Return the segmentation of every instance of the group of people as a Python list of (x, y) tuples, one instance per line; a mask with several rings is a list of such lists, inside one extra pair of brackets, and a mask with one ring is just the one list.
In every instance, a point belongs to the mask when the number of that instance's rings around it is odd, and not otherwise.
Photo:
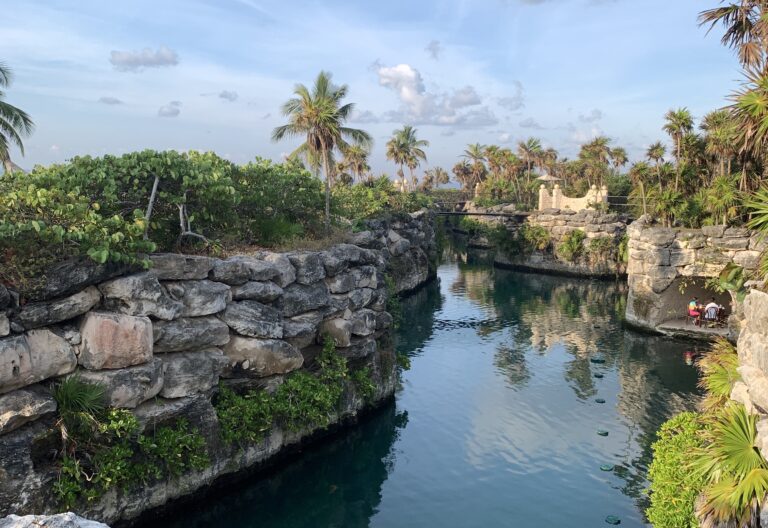
[(707, 305), (700, 304), (698, 297), (694, 297), (688, 304), (688, 316), (694, 319), (694, 323), (698, 326), (702, 325), (702, 321), (712, 323), (718, 323), (721, 319), (721, 314), (723, 313), (724, 307), (716, 302), (714, 296)]

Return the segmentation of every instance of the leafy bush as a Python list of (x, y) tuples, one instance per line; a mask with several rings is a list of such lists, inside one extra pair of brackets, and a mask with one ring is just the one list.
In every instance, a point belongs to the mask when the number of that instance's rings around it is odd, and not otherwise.
[(717, 292), (722, 293), (727, 291), (732, 293), (738, 302), (743, 302), (750, 290), (746, 286), (747, 278), (742, 267), (734, 263), (729, 263), (721, 272), (717, 277), (712, 278), (707, 281), (706, 286)]
[(358, 395), (362, 398), (364, 402), (368, 403), (372, 402), (376, 394), (377, 388), (372, 376), (371, 369), (368, 367), (363, 367), (353, 372), (350, 377), (354, 385)]
[(526, 247), (536, 251), (545, 251), (548, 249), (551, 242), (551, 234), (547, 229), (541, 226), (524, 223), (521, 227), (519, 233), (520, 236), (524, 242)]
[(242, 396), (238, 395), (225, 386), (221, 385), (215, 406), (220, 425), (222, 439), (228, 444), (240, 444), (255, 443), (261, 441), (273, 425), (273, 413), (270, 395), (264, 391), (252, 391)]
[(652, 445), (653, 461), (649, 467), (650, 491), (650, 506), (645, 513), (655, 528), (698, 528), (699, 524), (695, 514), (695, 502), (705, 485), (704, 478), (689, 465), (691, 453), (703, 446), (702, 432), (704, 428), (698, 414), (688, 412), (679, 414), (663, 424), (658, 434), (658, 440)]
[(581, 257), (584, 251), (584, 240), (586, 239), (586, 235), (583, 231), (576, 229), (567, 234), (557, 248), (557, 255), (569, 262), (574, 263)]
[(697, 362), (697, 366), (701, 374), (699, 385), (706, 393), (703, 403), (706, 410), (710, 412), (723, 408), (730, 401), (730, 397), (734, 384), (741, 378), (737, 370), (739, 365), (737, 352), (734, 346), (725, 338), (717, 338), (710, 351), (701, 357)]
[(350, 220), (364, 219), (390, 212), (397, 212), (410, 213), (432, 205), (432, 199), (425, 194), (418, 192), (400, 192), (385, 175), (358, 185), (336, 185), (332, 190), (332, 207), (335, 214)]
[(612, 237), (597, 237), (591, 239), (587, 245), (587, 253), (591, 262), (596, 263), (603, 263), (612, 260), (616, 260), (616, 248)]

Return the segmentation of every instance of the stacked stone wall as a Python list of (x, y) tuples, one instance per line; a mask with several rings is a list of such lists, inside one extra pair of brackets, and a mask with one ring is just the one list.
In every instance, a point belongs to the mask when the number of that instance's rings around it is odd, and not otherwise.
[(761, 253), (766, 247), (766, 242), (744, 228), (720, 226), (710, 226), (697, 229), (669, 228), (654, 225), (641, 218), (629, 227), (629, 261), (627, 270), (629, 286), (627, 320), (636, 325), (653, 329), (668, 319), (682, 317), (685, 303), (680, 291), (684, 290), (686, 295), (703, 294), (707, 293), (703, 286), (705, 280), (718, 276), (729, 263), (740, 265), (747, 271), (753, 271), (758, 267)]
[[(396, 293), (414, 289), (434, 276), (435, 241), (431, 214), (424, 212), (368, 222), (368, 229), (350, 236), (350, 243), (339, 244), (322, 251), (266, 252), (223, 259), (179, 254), (151, 254), (151, 269), (139, 272), (80, 263), (85, 272), (69, 263), (52, 273), (27, 303), (19, 293), (0, 288), (0, 515), (54, 513), (58, 508), (51, 489), (57, 474), (55, 461), (41, 452), (41, 442), (55, 422), (57, 406), (50, 389), (56, 381), (72, 375), (103, 386), (108, 406), (132, 410), (143, 429), (183, 417), (204, 435), (211, 464), (205, 470), (154, 483), (130, 493), (111, 491), (79, 513), (106, 522), (133, 518), (145, 511), (193, 492), (221, 477), (261, 463), (315, 431), (289, 433), (275, 427), (262, 443), (240, 449), (222, 444), (212, 398), (221, 382), (237, 388), (274, 388), (292, 371), (312, 368), (324, 335), (332, 336), (338, 351), (355, 368), (368, 368), (376, 387), (375, 402), (391, 397), (396, 383), (393, 352), (380, 344), (393, 321), (386, 309), (389, 293), (384, 276), (391, 275)], [(365, 408), (365, 402), (351, 389), (333, 422), (339, 422)]]

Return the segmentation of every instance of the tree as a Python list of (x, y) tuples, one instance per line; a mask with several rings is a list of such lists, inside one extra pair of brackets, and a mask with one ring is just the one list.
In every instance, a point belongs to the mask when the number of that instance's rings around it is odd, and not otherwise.
[(344, 157), (338, 164), (339, 169), (343, 171), (347, 171), (356, 177), (358, 181), (362, 181), (364, 175), (370, 171), (370, 167), (368, 161), (369, 152), (363, 145), (349, 145), (342, 153)]
[(10, 158), (10, 147), (12, 143), (18, 147), (22, 155), (24, 155), (23, 137), (28, 137), (34, 131), (34, 124), (29, 115), (17, 107), (3, 101), (5, 93), (2, 89), (10, 86), (13, 78), (12, 72), (5, 63), (0, 62), (0, 160), (7, 175), (17, 168)]
[(341, 104), (342, 100), (346, 97), (348, 89), (346, 85), (336, 86), (331, 83), (331, 73), (320, 71), (311, 90), (301, 83), (295, 86), (294, 93), (295, 97), (288, 100), (282, 107), (282, 114), (288, 118), (288, 124), (277, 127), (273, 130), (272, 141), (279, 141), (287, 137), (304, 136), (306, 141), (294, 151), (293, 155), (306, 154), (310, 160), (321, 160), (325, 177), (325, 223), (326, 233), (330, 228), (330, 208), (331, 158), (335, 149), (343, 151), (349, 147), (349, 141), (364, 147), (370, 147), (372, 140), (370, 135), (365, 131), (344, 126), (354, 107), (353, 103)]
[(518, 142), (518, 156), (526, 163), (527, 169), (527, 183), (530, 184), (531, 180), (531, 173), (532, 167), (537, 161), (542, 152), (542, 145), (539, 139), (531, 137), (524, 142)]
[(425, 140), (419, 140), (417, 137), (417, 130), (410, 125), (406, 125), (401, 129), (393, 131), (393, 136), (387, 143), (386, 157), (399, 165), (399, 173), (401, 177), (403, 191), (407, 190), (407, 183), (404, 176), (403, 166), (407, 166), (410, 171), (412, 179), (414, 179), (414, 170), (420, 165), (421, 161), (426, 161), (427, 157), (424, 148), (429, 146), (429, 142)]
[(662, 188), (661, 171), (661, 165), (666, 154), (666, 148), (661, 141), (657, 141), (649, 146), (646, 152), (647, 158), (655, 164), (656, 171), (659, 187)]
[(620, 168), (627, 164), (628, 160), (628, 156), (626, 150), (621, 147), (616, 147), (610, 150), (610, 157), (615, 170), (616, 170), (617, 175)]
[(700, 25), (709, 25), (709, 33), (717, 24), (724, 26), (725, 31), (721, 41), (724, 45), (736, 50), (741, 63), (745, 68), (753, 70), (764, 70), (766, 65), (766, 51), (768, 40), (768, 19), (766, 11), (767, 6), (765, 0), (741, 0), (717, 8), (706, 10), (700, 13), (699, 18)]
[(682, 157), (683, 138), (693, 130), (693, 118), (690, 112), (687, 108), (683, 107), (676, 110), (669, 110), (665, 115), (666, 122), (663, 127), (663, 130), (668, 133), (675, 143), (676, 147), (677, 172), (675, 182), (675, 190), (677, 191), (679, 187), (680, 171), (680, 165)]
[[(702, 119), (700, 127), (706, 134), (705, 139), (705, 152), (715, 158), (719, 166), (719, 175), (724, 176), (731, 173), (731, 157), (735, 154), (736, 131), (730, 111), (725, 109), (721, 109), (706, 114)], [(726, 160), (728, 167), (727, 172), (726, 170)]]

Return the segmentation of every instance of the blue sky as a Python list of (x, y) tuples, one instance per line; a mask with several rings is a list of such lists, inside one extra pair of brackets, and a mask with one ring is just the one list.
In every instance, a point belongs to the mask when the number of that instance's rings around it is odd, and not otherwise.
[(116, 154), (144, 148), (212, 150), (239, 163), (259, 155), (278, 159), (296, 145), (270, 142), (271, 129), (284, 122), (278, 110), (298, 81), (309, 85), (321, 69), (332, 71), (335, 81), (349, 85), (349, 101), (358, 104), (354, 125), (369, 131), (375, 140), (371, 162), (375, 171), (394, 172), (384, 157), (384, 143), (393, 130), (406, 123), (417, 126), (420, 136), (430, 141), (429, 165), (453, 166), (466, 143), (498, 144), (513, 147), (517, 141), (533, 135), (565, 156), (574, 157), (580, 144), (599, 134), (607, 135), (637, 159), (648, 144), (665, 138), (661, 130), (664, 113), (671, 107), (688, 106), (696, 117), (727, 103), (727, 94), (739, 85), (740, 74), (735, 56), (720, 45), (718, 30), (709, 35), (696, 25), (697, 12), (718, 4), (717, 0), (421, 0), (377, 2), (237, 0), (73, 1), (0, 0), (7, 4), (0, 19), (0, 58), (14, 69), (16, 78), (5, 99), (30, 113), (38, 126), (23, 158), (14, 158), (23, 167), (62, 161), (78, 154)]

